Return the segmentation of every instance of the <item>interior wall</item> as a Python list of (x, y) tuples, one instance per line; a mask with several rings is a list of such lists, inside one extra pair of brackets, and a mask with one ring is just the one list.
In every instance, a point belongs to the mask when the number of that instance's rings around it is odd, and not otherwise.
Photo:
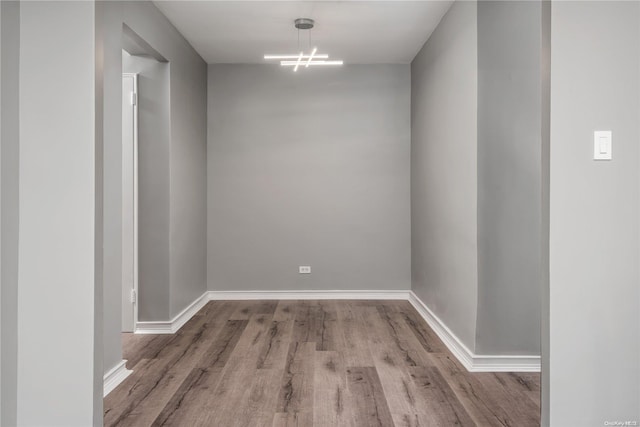
[[(1, 147), (2, 115), (2, 88), (0, 83), (0, 224), (1, 224), (2, 214), (2, 182), (1, 175), (2, 169), (1, 165), (2, 153)], [(2, 380), (2, 338), (0, 338), (0, 422), (2, 422), (2, 386), (1, 388)], [(0, 320), (2, 316), (2, 289), (1, 285), (2, 263), (2, 249), (1, 251), (2, 230), (0, 225)], [(0, 82), (2, 81), (2, 49), (1, 44), (2, 22), (2, 9), (0, 6)]]
[(138, 320), (143, 321), (170, 318), (169, 308), (170, 294), (170, 172), (171, 149), (170, 128), (169, 63), (158, 62), (154, 59), (130, 55), (125, 52), (122, 58), (123, 64), (122, 71), (128, 73), (138, 73), (138, 196), (139, 200), (138, 209), (139, 222), (138, 237), (139, 252), (138, 307)]
[(411, 171), (412, 287), (417, 296), (473, 351), (475, 344), (478, 275), (477, 256), (477, 140), (478, 54), (477, 7), (474, 2), (455, 2), (411, 64)]
[(551, 2), (541, 1), (541, 112), (541, 133), (542, 137), (541, 150), (542, 184), (541, 188), (542, 198), (542, 216), (541, 281), (542, 285), (541, 294), (541, 372), (540, 376), (541, 388), (541, 416), (540, 425), (549, 427), (549, 404), (550, 400), (549, 389), (550, 376), (549, 367), (549, 358), (544, 356), (549, 354), (549, 346), (550, 342), (548, 333), (550, 325), (549, 296), (549, 270), (550, 228), (550, 99), (551, 83), (550, 79), (551, 65)]
[[(122, 361), (121, 342), (121, 264), (122, 250), (120, 226), (122, 205), (121, 132), (121, 89), (123, 30), (124, 23), (154, 49), (165, 57), (170, 64), (170, 81), (169, 94), (171, 101), (169, 126), (170, 136), (169, 205), (157, 206), (169, 220), (169, 260), (167, 265), (158, 263), (152, 268), (159, 269), (167, 268), (169, 279), (153, 285), (164, 288), (159, 293), (168, 298), (146, 312), (152, 316), (145, 320), (168, 321), (206, 291), (206, 237), (203, 231), (206, 227), (206, 64), (180, 34), (150, 1), (135, 2), (104, 2), (105, 25), (104, 36), (104, 166), (105, 257), (104, 278), (104, 373)], [(161, 311), (162, 317), (154, 317)], [(140, 247), (141, 255), (145, 249)], [(185, 206), (176, 206), (177, 202)]]
[(478, 302), (476, 340), (476, 354), (540, 355), (540, 346), (542, 202), (541, 193), (542, 178), (541, 171), (541, 1), (480, 1), (478, 5), (478, 241)]
[(102, 72), (102, 97), (103, 101), (102, 120), (102, 178), (103, 244), (102, 287), (103, 307), (102, 311), (103, 329), (103, 369), (106, 373), (122, 361), (122, 347), (121, 332), (122, 318), (121, 295), (122, 261), (122, 132), (121, 118), (122, 58), (121, 48), (122, 42), (122, 10), (120, 2), (97, 2), (100, 11), (97, 26), (100, 30), (98, 42), (100, 47), (102, 66), (97, 68)]
[(19, 219), (18, 215), (19, 173), (18, 168), (19, 156), (19, 69), (20, 17), (20, 4), (16, 1), (2, 1), (0, 5), (0, 165), (1, 174), (0, 181), (1, 210), (0, 217), (1, 254), (0, 323), (0, 352), (0, 393), (2, 397), (0, 405), (0, 425), (17, 425), (17, 356), (18, 252), (18, 229)]
[(95, 187), (95, 11), (93, 2), (20, 2), (19, 104), (19, 246), (17, 320), (18, 335), (17, 400), (17, 426), (51, 425), (80, 426), (92, 425), (94, 412), (94, 313)]
[[(2, 386), (1, 388), (2, 380), (2, 338), (0, 338), (0, 423), (2, 420)], [(1, 173), (2, 169), (1, 164), (2, 154), (1, 147), (1, 136), (0, 138), (0, 223), (1, 225), (2, 213), (2, 191), (1, 182), (2, 184)], [(2, 88), (0, 83), (0, 135), (1, 135), (2, 125)], [(2, 81), (2, 55), (1, 40), (0, 41), (0, 82)], [(2, 316), (2, 293), (1, 280), (0, 283), (0, 320)], [(2, 249), (0, 244), (0, 277), (1, 279), (2, 267)], [(1, 38), (2, 26), (2, 9), (0, 6), (0, 38)], [(1, 244), (2, 236), (2, 230), (0, 226), (0, 242)]]
[(93, 62), (94, 68), (94, 113), (94, 135), (95, 139), (94, 148), (94, 202), (93, 206), (94, 216), (94, 246), (93, 257), (94, 261), (93, 282), (94, 295), (93, 302), (93, 309), (94, 313), (92, 329), (93, 365), (92, 374), (93, 378), (92, 397), (92, 425), (101, 425), (103, 418), (103, 392), (104, 388), (103, 371), (104, 361), (103, 342), (104, 276), (104, 182), (104, 92), (104, 75), (103, 71), (104, 53), (102, 45), (104, 14), (103, 3), (95, 3), (93, 24), (94, 30), (93, 44), (94, 50)]
[[(301, 70), (297, 73), (271, 65), (209, 65), (208, 202), (208, 281), (210, 290), (381, 290), (410, 288), (409, 150), (410, 143), (410, 70), (408, 65), (351, 65), (335, 68)], [(302, 275), (297, 272), (300, 265), (310, 265), (312, 274)]]
[[(606, 422), (640, 420), (640, 257), (640, 128), (640, 4), (636, 2), (553, 2), (551, 13), (550, 244), (550, 285), (549, 294), (550, 326), (543, 332), (548, 335), (550, 346), (544, 355), (550, 376), (549, 404), (543, 417), (549, 421), (547, 425), (602, 425)], [(593, 132), (597, 130), (611, 130), (613, 134), (613, 161), (593, 161)]]
[(170, 204), (169, 208), (170, 228), (170, 283), (169, 318), (149, 320), (168, 320), (178, 314), (207, 290), (206, 270), (206, 235), (207, 219), (206, 209), (207, 105), (207, 64), (159, 10), (150, 2), (133, 1), (124, 3), (124, 22), (146, 42), (166, 58), (170, 65), (170, 129), (171, 135), (170, 158)]

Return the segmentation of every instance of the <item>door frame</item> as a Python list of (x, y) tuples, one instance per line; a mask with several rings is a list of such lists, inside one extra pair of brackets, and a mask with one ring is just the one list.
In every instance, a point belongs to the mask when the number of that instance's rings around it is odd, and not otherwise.
[[(138, 284), (138, 277), (139, 271), (138, 260), (139, 256), (138, 251), (138, 223), (139, 221), (138, 198), (138, 139), (138, 73), (126, 73), (122, 72), (122, 78), (132, 78), (134, 90), (131, 101), (133, 108), (133, 204), (133, 273), (133, 293), (136, 299), (132, 301), (133, 307), (133, 333), (135, 333), (137, 328), (138, 320), (139, 293)], [(133, 295), (130, 292), (130, 301)], [(121, 290), (124, 291), (123, 286), (121, 286)]]

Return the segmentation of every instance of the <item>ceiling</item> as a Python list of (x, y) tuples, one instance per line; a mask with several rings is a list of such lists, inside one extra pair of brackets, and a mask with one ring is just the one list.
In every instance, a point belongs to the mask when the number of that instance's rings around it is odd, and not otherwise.
[[(264, 63), (263, 54), (295, 54), (298, 50), (298, 34), (293, 24), (294, 19), (302, 17), (315, 19), (316, 25), (311, 32), (312, 46), (318, 46), (318, 53), (329, 53), (332, 59), (341, 59), (348, 63), (366, 64), (379, 63), (410, 63), (451, 5), (452, 0), (442, 1), (237, 1), (154, 1), (156, 5), (208, 63)], [(308, 32), (300, 31), (301, 50), (307, 51)]]

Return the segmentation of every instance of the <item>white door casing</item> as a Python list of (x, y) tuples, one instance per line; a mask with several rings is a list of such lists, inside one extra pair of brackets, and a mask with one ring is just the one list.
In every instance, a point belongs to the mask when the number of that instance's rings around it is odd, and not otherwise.
[(138, 118), (137, 99), (137, 74), (129, 73), (123, 73), (122, 84), (122, 332), (134, 332), (137, 320), (138, 262), (138, 204), (137, 147), (138, 129), (137, 122)]

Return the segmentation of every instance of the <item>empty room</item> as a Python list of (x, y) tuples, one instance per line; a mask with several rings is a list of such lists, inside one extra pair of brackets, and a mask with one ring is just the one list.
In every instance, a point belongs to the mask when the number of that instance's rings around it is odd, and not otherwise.
[(0, 1), (0, 8), (0, 423), (1, 427), (170, 426), (242, 427), (329, 426), (541, 426), (640, 426), (640, 1), (324, 1)]

